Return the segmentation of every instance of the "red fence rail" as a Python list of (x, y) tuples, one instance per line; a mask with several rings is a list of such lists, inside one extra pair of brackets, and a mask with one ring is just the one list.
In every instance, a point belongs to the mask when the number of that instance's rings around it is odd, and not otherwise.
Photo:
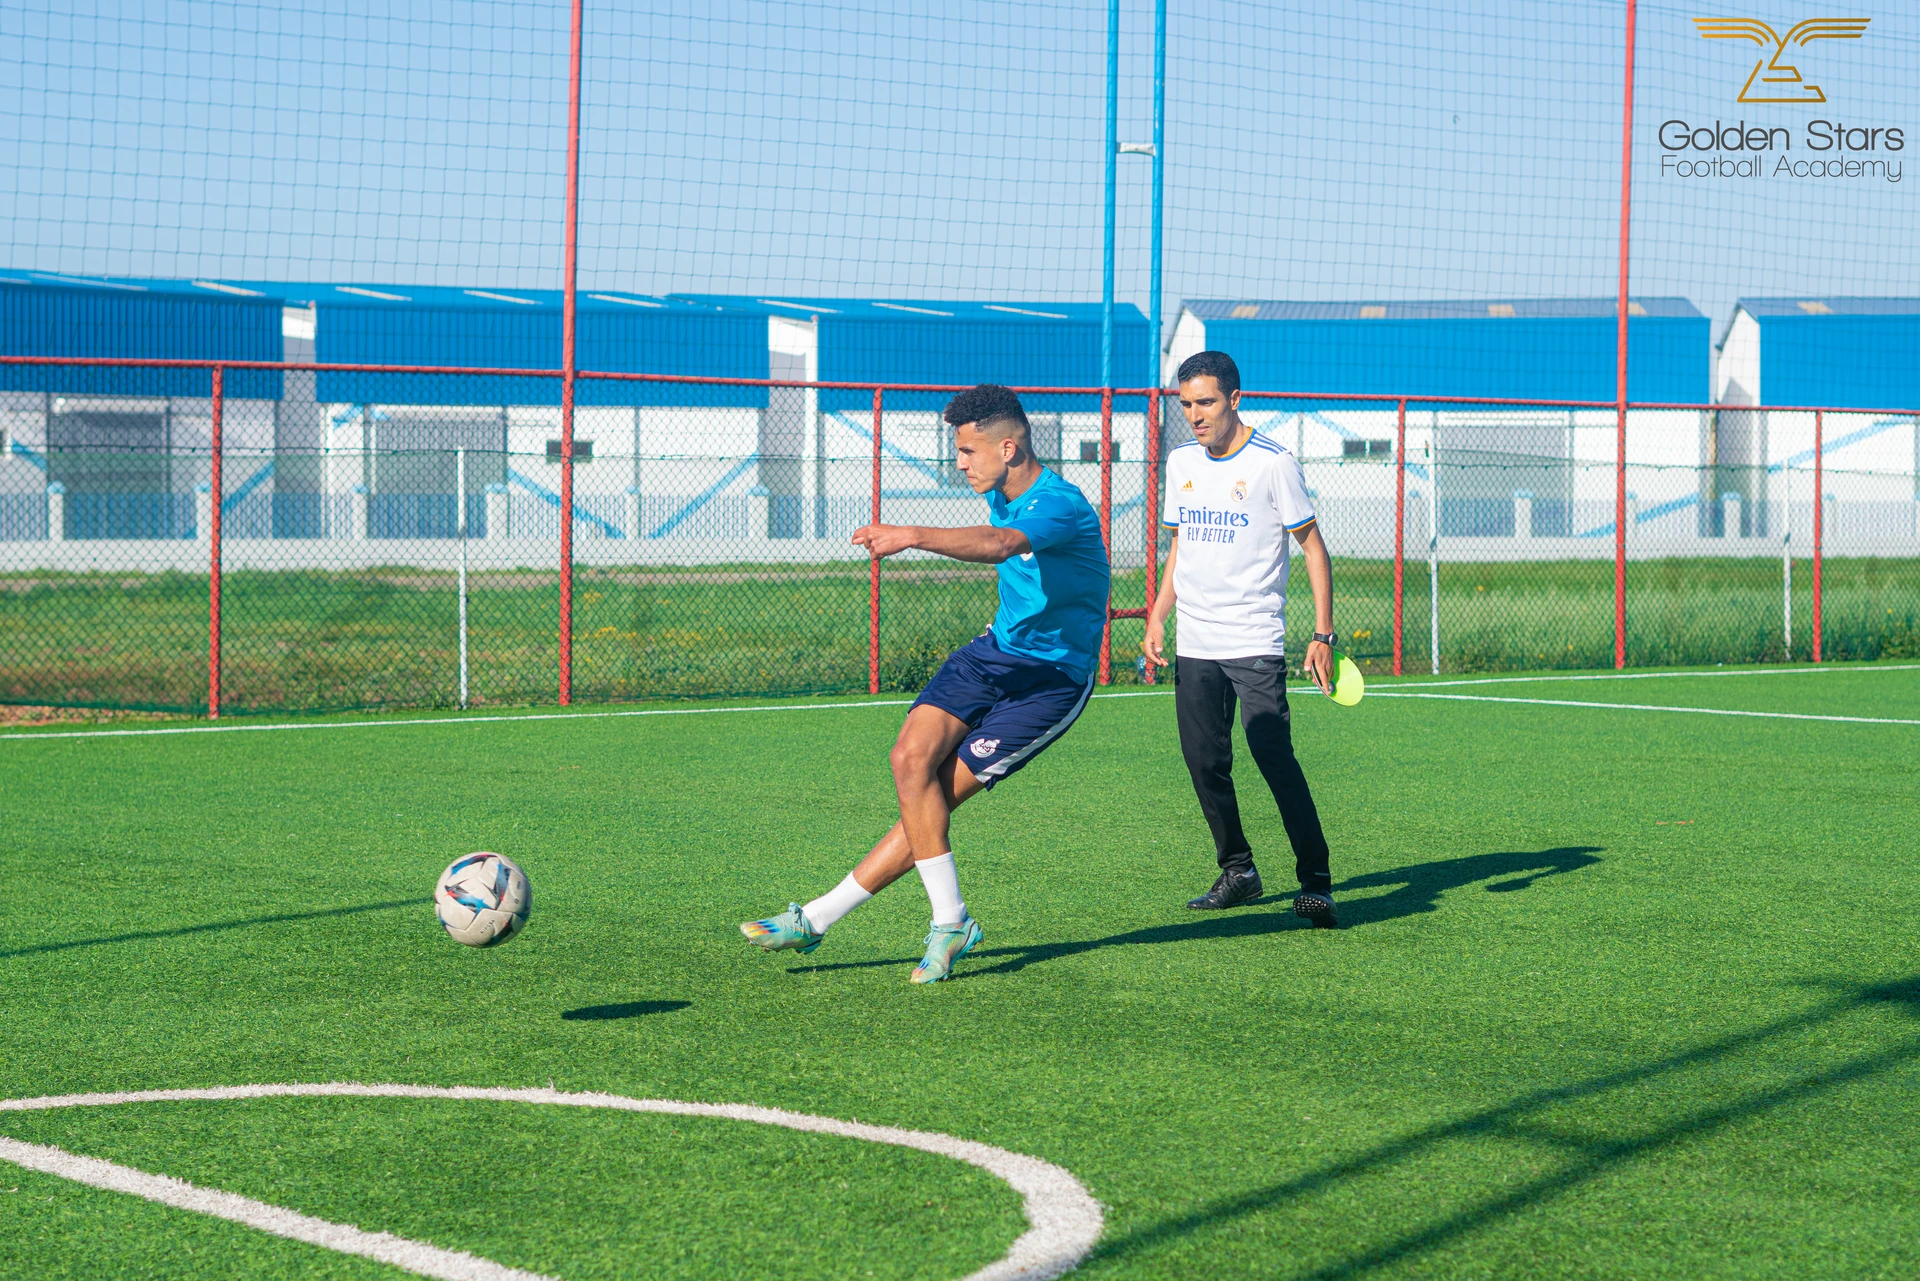
[(1814, 488), (1814, 530), (1812, 576), (1812, 661), (1819, 664), (1822, 660), (1822, 589), (1824, 510), (1826, 505), (1824, 485), (1824, 411), (1815, 412)]
[(1392, 671), (1395, 676), (1403, 675), (1404, 639), (1404, 584), (1406, 473), (1405, 469), (1406, 437), (1406, 402), (1403, 398), (1396, 404), (1395, 467), (1395, 508)]
[(209, 590), (208, 685), (208, 719), (219, 719), (221, 702), (222, 574), (223, 459), (224, 371), (217, 367), (211, 371), (210, 498), (209, 533), (210, 543)]
[[(873, 557), (869, 566), (869, 694), (880, 693), (880, 607), (881, 603), (880, 558)], [(871, 504), (871, 519), (874, 524), (880, 523), (882, 498), (883, 389), (875, 386), (873, 393)]]
[(1630, 240), (1632, 205), (1632, 135), (1637, 8), (1637, 0), (1626, 0), (1622, 112), (1622, 156), (1620, 178), (1619, 242), (1616, 311), (1616, 404), (1615, 589), (1615, 668), (1626, 667), (1626, 610), (1627, 416)]
[(582, 26), (583, 0), (572, 0), (571, 13), (568, 133), (566, 171), (566, 194), (560, 460), (561, 474), (560, 577), (561, 581), (558, 648), (559, 706), (571, 706), (573, 689), (573, 572), (572, 537), (575, 458), (574, 419), (577, 371), (577, 288)]

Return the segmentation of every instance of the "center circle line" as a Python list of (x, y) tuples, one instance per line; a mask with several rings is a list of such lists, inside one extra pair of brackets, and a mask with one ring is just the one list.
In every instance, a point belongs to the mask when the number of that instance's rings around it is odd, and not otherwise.
[[(910, 1130), (745, 1104), (714, 1104), (551, 1089), (324, 1082), (93, 1093), (0, 1100), (0, 1113), (171, 1101), (234, 1101), (278, 1097), (352, 1097), (514, 1102), (736, 1120), (916, 1149), (971, 1164), (1001, 1179), (1021, 1195), (1028, 1228), (999, 1260), (966, 1276), (962, 1281), (1049, 1281), (1077, 1267), (1098, 1240), (1104, 1227), (1103, 1208), (1071, 1172), (1039, 1158), (935, 1132)], [(440, 1281), (555, 1281), (546, 1276), (508, 1267), (465, 1253), (323, 1220), (233, 1194), (10, 1138), (0, 1138), (0, 1160), (79, 1182), (218, 1217), (339, 1252), (373, 1258)]]

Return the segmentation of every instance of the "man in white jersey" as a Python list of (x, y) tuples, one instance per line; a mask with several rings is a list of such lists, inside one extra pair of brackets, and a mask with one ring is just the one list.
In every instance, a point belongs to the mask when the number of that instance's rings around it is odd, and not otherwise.
[(1239, 417), (1240, 377), (1234, 361), (1223, 352), (1203, 351), (1183, 361), (1178, 371), (1180, 401), (1196, 438), (1168, 455), (1163, 524), (1175, 534), (1162, 584), (1148, 617), (1142, 648), (1148, 662), (1165, 668), (1164, 625), (1177, 606), (1176, 709), (1182, 751), (1215, 843), (1220, 875), (1210, 890), (1187, 905), (1199, 910), (1230, 908), (1260, 898), (1264, 889), (1241, 823), (1232, 777), (1231, 721), (1238, 701), (1249, 748), (1278, 805), (1296, 860), (1300, 890), (1293, 900), (1294, 912), (1318, 928), (1336, 928), (1328, 848), (1307, 782), (1293, 752), (1285, 691), (1284, 616), (1291, 538), (1301, 549), (1314, 599), (1315, 629), (1301, 665), (1324, 693), (1330, 686), (1333, 642), (1331, 568), (1298, 460), (1283, 447), (1254, 433)]

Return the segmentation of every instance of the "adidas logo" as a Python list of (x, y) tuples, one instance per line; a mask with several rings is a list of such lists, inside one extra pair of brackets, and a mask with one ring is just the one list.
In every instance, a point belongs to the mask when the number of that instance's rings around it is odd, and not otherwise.
[(1190, 479), (1182, 485), (1181, 492), (1189, 492), (1193, 490), (1193, 483)]

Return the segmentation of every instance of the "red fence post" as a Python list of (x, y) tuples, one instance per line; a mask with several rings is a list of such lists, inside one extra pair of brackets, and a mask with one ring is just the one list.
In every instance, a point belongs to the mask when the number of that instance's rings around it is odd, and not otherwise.
[(1624, 50), (1622, 155), (1617, 304), (1616, 370), (1617, 459), (1616, 472), (1615, 561), (1615, 662), (1617, 670), (1626, 667), (1626, 487), (1629, 295), (1632, 139), (1635, 46), (1637, 11), (1636, 0), (1627, 0)]
[(211, 372), (210, 490), (209, 516), (210, 572), (208, 662), (208, 719), (219, 719), (221, 704), (222, 580), (221, 576), (223, 495), (223, 422), (224, 402), (223, 369), (216, 365)]
[(572, 705), (573, 585), (572, 540), (574, 513), (574, 413), (576, 376), (578, 172), (581, 90), (582, 0), (573, 0), (571, 15), (570, 90), (566, 201), (561, 409), (560, 582), (558, 653), (558, 701), (561, 706)]
[(1825, 500), (1823, 474), (1824, 425), (1822, 411), (1815, 410), (1813, 558), (1812, 569), (1812, 660), (1815, 664), (1822, 662), (1822, 589), (1824, 512)]
[(1406, 402), (1403, 397), (1397, 404), (1395, 457), (1396, 481), (1394, 560), (1392, 673), (1397, 677), (1403, 674), (1404, 547), (1406, 474)]
[[(869, 694), (880, 693), (879, 657), (880, 647), (880, 557), (870, 558), (869, 607)], [(873, 391), (871, 523), (877, 525), (881, 518), (882, 490), (882, 436), (883, 388), (877, 387)]]
[[(1161, 392), (1158, 387), (1149, 391), (1146, 418), (1146, 444), (1145, 535), (1144, 608), (1150, 613), (1157, 595), (1157, 549), (1161, 519), (1159, 489)], [(1144, 684), (1156, 684), (1155, 668), (1148, 662), (1142, 666)]]
[[(1112, 523), (1111, 519), (1113, 438), (1112, 431), (1113, 392), (1110, 387), (1102, 391), (1101, 414), (1101, 442), (1100, 446), (1101, 486), (1100, 518), (1103, 543), (1111, 560), (1112, 550)], [(1111, 639), (1112, 605), (1110, 587), (1101, 639), (1097, 682), (1103, 686), (1111, 684)]]

